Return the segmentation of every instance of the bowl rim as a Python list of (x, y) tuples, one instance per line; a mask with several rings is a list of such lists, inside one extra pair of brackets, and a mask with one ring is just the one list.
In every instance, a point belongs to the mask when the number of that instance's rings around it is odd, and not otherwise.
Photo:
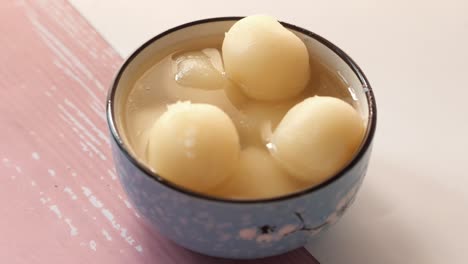
[(121, 151), (125, 156), (135, 167), (144, 172), (146, 176), (158, 183), (173, 190), (195, 198), (211, 201), (233, 204), (243, 204), (268, 203), (287, 200), (300, 197), (324, 188), (341, 178), (359, 162), (371, 146), (375, 134), (377, 119), (377, 111), (375, 98), (371, 86), (364, 73), (351, 57), (331, 42), (317, 34), (308, 30), (286, 22), (279, 21), (284, 27), (298, 32), (314, 39), (324, 45), (338, 56), (348, 65), (359, 80), (366, 96), (368, 103), (368, 125), (364, 140), (358, 152), (347, 165), (333, 176), (321, 183), (312, 187), (296, 192), (285, 195), (270, 198), (258, 199), (234, 199), (220, 198), (199, 193), (167, 181), (151, 170), (143, 163), (133, 156), (125, 144), (121, 137), (114, 120), (114, 99), (118, 84), (122, 75), (133, 60), (146, 48), (159, 39), (176, 31), (196, 25), (215, 22), (232, 21), (236, 21), (245, 17), (243, 16), (228, 16), (224, 17), (216, 17), (197, 20), (179, 25), (171, 28), (153, 37), (142, 44), (125, 59), (115, 76), (108, 92), (106, 106), (106, 118), (113, 139)]

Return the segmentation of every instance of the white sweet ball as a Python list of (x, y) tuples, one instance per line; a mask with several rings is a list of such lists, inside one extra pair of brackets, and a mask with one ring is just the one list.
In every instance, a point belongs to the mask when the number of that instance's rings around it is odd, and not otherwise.
[(290, 177), (278, 166), (267, 150), (255, 147), (249, 147), (241, 151), (239, 162), (239, 166), (235, 174), (226, 181), (219, 185), (214, 194), (219, 197), (235, 199), (262, 199), (276, 197), (293, 193), (307, 186)]
[(237, 128), (241, 141), (241, 145), (256, 146), (263, 146), (270, 141), (273, 131), (285, 115), (296, 103), (301, 102), (298, 100), (287, 100), (282, 102), (265, 102), (251, 101), (247, 103), (240, 108), (239, 114), (233, 117), (233, 121)]
[(148, 148), (148, 163), (160, 176), (169, 181), (189, 189), (202, 192), (214, 187), (224, 180), (227, 176), (232, 174), (234, 169), (237, 165), (240, 149), (238, 134), (233, 123), (226, 113), (214, 106), (206, 104), (193, 104), (189, 102), (181, 102), (168, 106), (167, 110), (155, 123), (151, 131)]
[(222, 50), (226, 75), (237, 83), (248, 97), (259, 100), (275, 101), (290, 98), (299, 94), (307, 85), (310, 75), (308, 51), (304, 43), (293, 33), (281, 25), (275, 18), (264, 15), (254, 15), (242, 19), (235, 23), (226, 34), (223, 42)]
[(271, 151), (276, 161), (292, 175), (303, 181), (315, 184), (319, 184), (339, 171), (350, 161), (363, 140), (364, 130), (364, 123), (358, 112), (349, 104), (339, 99), (332, 97), (322, 97), (316, 96), (307, 99), (293, 107), (284, 117), (273, 134), (271, 143), (273, 147)]

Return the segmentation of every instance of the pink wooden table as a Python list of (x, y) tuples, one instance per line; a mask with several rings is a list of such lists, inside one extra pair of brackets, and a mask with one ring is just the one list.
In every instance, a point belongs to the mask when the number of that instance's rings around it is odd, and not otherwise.
[[(121, 187), (112, 165), (104, 108), (107, 89), (122, 59), (66, 1), (22, 1), (2, 0), (0, 4), (0, 233), (0, 263), (200, 263), (232, 263), (236, 261), (215, 259), (193, 253), (177, 246), (162, 237), (148, 227), (131, 205)], [(251, 263), (318, 263), (306, 250), (302, 249), (279, 257), (255, 261)]]

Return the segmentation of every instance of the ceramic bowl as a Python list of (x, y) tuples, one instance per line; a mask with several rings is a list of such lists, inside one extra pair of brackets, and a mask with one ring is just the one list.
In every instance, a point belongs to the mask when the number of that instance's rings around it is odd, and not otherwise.
[(278, 255), (300, 247), (336, 222), (349, 207), (354, 200), (366, 173), (376, 126), (376, 105), (372, 90), (363, 72), (349, 56), (329, 41), (305, 29), (286, 23), (282, 24), (291, 30), (303, 40), (312, 55), (341, 76), (359, 102), (359, 109), (367, 125), (365, 138), (358, 152), (349, 164), (338, 173), (322, 184), (296, 193), (271, 199), (239, 201), (214, 198), (179, 187), (166, 181), (154, 173), (132, 153), (122, 133), (121, 121), (122, 101), (140, 71), (151, 66), (151, 59), (162, 50), (166, 50), (175, 44), (196, 38), (225, 33), (241, 17), (222, 17), (191, 22), (168, 30), (154, 37), (145, 43), (128, 58), (120, 69), (110, 90), (107, 105), (107, 118), (111, 133), (114, 162), (121, 182), (130, 199), (141, 215), (159, 232), (176, 243), (191, 250), (208, 255), (227, 258), (248, 259)]

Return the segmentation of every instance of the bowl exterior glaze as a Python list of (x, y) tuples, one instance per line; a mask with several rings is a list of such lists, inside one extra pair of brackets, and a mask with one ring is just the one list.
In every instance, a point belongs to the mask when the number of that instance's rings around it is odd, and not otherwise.
[(114, 157), (118, 174), (126, 192), (140, 214), (144, 216), (157, 231), (178, 244), (194, 251), (208, 255), (227, 258), (258, 258), (276, 255), (290, 251), (305, 245), (307, 241), (336, 222), (353, 202), (357, 192), (360, 187), (367, 169), (371, 148), (368, 149), (360, 161), (355, 164), (346, 174), (326, 186), (315, 191), (291, 198), (263, 203), (235, 203), (205, 199), (192, 196), (161, 184), (152, 179), (143, 171), (130, 161), (117, 145), (115, 141), (112, 141)]
[(284, 25), (304, 35), (306, 44), (310, 39), (319, 42), (339, 56), (358, 79), (358, 89), (362, 89), (369, 105), (368, 129), (363, 146), (352, 162), (337, 175), (324, 183), (303, 192), (268, 200), (240, 202), (211, 198), (184, 190), (165, 181), (139, 163), (124, 144), (115, 125), (113, 103), (114, 95), (120, 76), (132, 59), (161, 37), (169, 35), (180, 30), (186, 30), (192, 26), (210, 23), (233, 23), (239, 17), (209, 19), (190, 23), (169, 30), (147, 42), (130, 57), (120, 70), (109, 94), (107, 109), (107, 116), (112, 138), (111, 142), (115, 166), (121, 182), (132, 203), (141, 215), (160, 233), (183, 247), (207, 255), (226, 258), (247, 259), (259, 258), (281, 254), (299, 248), (335, 223), (353, 202), (365, 176), (371, 153), (372, 143), (376, 125), (376, 107), (372, 91), (364, 75), (357, 65), (341, 50), (320, 36), (301, 28), (284, 23)]

